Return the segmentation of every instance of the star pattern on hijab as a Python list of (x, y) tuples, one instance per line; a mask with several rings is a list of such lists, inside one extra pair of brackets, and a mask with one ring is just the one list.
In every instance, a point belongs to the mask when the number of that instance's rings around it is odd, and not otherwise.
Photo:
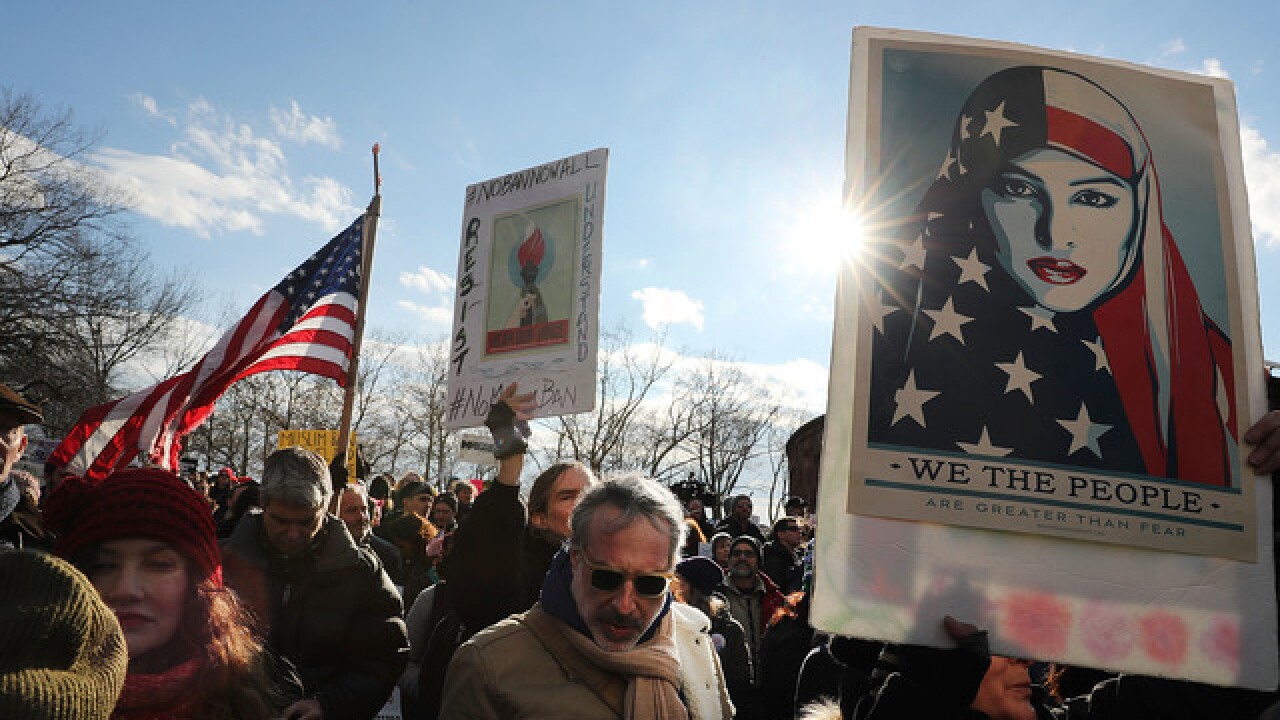
[(1073, 455), (1080, 451), (1087, 449), (1097, 457), (1102, 459), (1102, 452), (1099, 442), (1100, 437), (1111, 430), (1113, 426), (1095, 422), (1091, 418), (1086, 405), (1081, 403), (1080, 409), (1075, 419), (1058, 419), (1057, 422), (1072, 435), (1067, 455)]
[(992, 111), (984, 111), (984, 118), (983, 129), (980, 137), (991, 136), (996, 147), (1000, 145), (1002, 133), (1005, 129), (1018, 126), (1018, 123), (1009, 120), (1005, 115), (1005, 103), (1003, 99)]
[(940, 393), (936, 391), (925, 390), (917, 387), (913, 371), (911, 371), (903, 387), (895, 392), (895, 401), (896, 405), (892, 424), (896, 425), (899, 421), (909, 417), (923, 428), (927, 427), (923, 406), (930, 401), (936, 398)]
[(953, 298), (948, 297), (941, 308), (937, 310), (923, 309), (924, 314), (934, 321), (929, 340), (932, 341), (944, 335), (949, 335), (963, 345), (966, 343), (963, 335), (963, 325), (972, 321), (973, 319), (960, 314), (954, 309)]
[(1093, 353), (1095, 361), (1095, 370), (1102, 371), (1111, 372), (1109, 360), (1103, 347), (1101, 337), (1097, 337), (1096, 341), (1092, 341), (1085, 339), (1081, 339), (1081, 342)]
[(1019, 390), (1023, 393), (1030, 404), (1034, 407), (1035, 403), (1031, 385), (1036, 381), (1042, 378), (1041, 374), (1037, 373), (1026, 366), (1023, 352), (1019, 351), (1012, 363), (994, 363), (997, 368), (1008, 375), (1005, 395)]
[(957, 257), (951, 257), (952, 261), (959, 267), (961, 273), (956, 285), (958, 286), (970, 281), (985, 290), (989, 290), (986, 279), (986, 273), (990, 270), (990, 266), (982, 263), (977, 254), (977, 249), (973, 247), (967, 257), (963, 258)]
[(1012, 452), (1011, 448), (1000, 447), (993, 444), (989, 436), (989, 432), (987, 426), (983, 424), (977, 443), (956, 442), (956, 446), (967, 454), (994, 457), (1006, 457)]

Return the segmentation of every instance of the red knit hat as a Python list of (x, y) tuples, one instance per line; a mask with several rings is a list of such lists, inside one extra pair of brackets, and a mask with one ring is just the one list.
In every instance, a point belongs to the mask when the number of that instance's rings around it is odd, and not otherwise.
[(44, 524), (58, 535), (54, 553), (72, 560), (83, 551), (102, 542), (127, 538), (149, 538), (169, 544), (190, 559), (202, 578), (212, 575), (221, 578), (221, 557), (211, 511), (206, 501), (174, 474), (154, 468), (128, 468), (113, 473), (100, 481), (68, 476), (47, 498), (43, 508)]

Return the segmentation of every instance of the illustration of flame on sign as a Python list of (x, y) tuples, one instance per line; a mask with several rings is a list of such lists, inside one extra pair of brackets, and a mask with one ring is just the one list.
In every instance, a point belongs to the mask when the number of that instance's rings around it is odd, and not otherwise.
[(547, 205), (495, 218), (492, 272), (486, 329), (485, 353), (489, 356), (545, 347), (566, 345), (569, 340), (569, 316), (572, 306), (573, 267), (576, 256), (573, 243), (580, 207), (577, 196), (573, 196)]

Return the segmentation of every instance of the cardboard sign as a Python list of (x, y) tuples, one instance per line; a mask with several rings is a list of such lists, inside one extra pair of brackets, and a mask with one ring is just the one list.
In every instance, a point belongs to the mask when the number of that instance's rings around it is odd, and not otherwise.
[[(338, 443), (339, 430), (280, 430), (278, 436), (278, 448), (296, 447), (303, 447), (317, 453), (328, 463), (332, 461), (338, 451)], [(349, 446), (346, 465), (349, 478), (356, 478), (356, 459), (357, 437), (353, 431), (349, 438)]]
[(466, 192), (451, 347), (446, 426), (450, 429), (480, 426), (491, 404), (508, 382), (519, 382), (522, 391), (537, 392), (536, 418), (590, 411), (594, 408), (599, 294), (607, 150), (598, 149), (469, 186)]
[(854, 36), (846, 185), (868, 231), (863, 250), (840, 277), (823, 465), (815, 625), (842, 633), (947, 646), (940, 620), (946, 612), (990, 629), (995, 653), (1252, 687), (1273, 687), (1277, 678), (1269, 481), (1251, 475), (1239, 437), (1265, 409), (1256, 287), (1233, 90), (1229, 81), (1007, 44), (859, 27)]

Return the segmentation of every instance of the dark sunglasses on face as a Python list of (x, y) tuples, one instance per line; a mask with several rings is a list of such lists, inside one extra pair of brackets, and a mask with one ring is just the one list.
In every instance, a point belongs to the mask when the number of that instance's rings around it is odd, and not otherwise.
[(779, 532), (796, 532), (800, 530), (799, 526), (791, 525), (786, 526), (779, 527)]
[(653, 598), (662, 596), (667, 590), (673, 573), (629, 573), (604, 565), (592, 563), (582, 551), (582, 560), (589, 570), (589, 583), (594, 589), (608, 593), (614, 592), (621, 588), (627, 579), (631, 579), (637, 595)]
[(740, 550), (735, 550), (731, 551), (730, 556), (733, 557), (756, 557), (756, 553), (752, 550), (748, 549), (742, 549)]

